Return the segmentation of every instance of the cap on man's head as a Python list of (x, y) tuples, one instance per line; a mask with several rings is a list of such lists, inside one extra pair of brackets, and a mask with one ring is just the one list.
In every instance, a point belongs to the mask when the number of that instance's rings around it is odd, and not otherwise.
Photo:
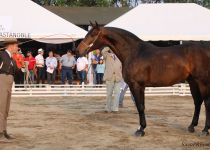
[(6, 38), (6, 40), (5, 38), (3, 42), (4, 46), (7, 46), (13, 44), (18, 44), (18, 40), (15, 38)]
[(38, 53), (44, 52), (44, 51), (41, 47), (39, 50), (38, 48)]

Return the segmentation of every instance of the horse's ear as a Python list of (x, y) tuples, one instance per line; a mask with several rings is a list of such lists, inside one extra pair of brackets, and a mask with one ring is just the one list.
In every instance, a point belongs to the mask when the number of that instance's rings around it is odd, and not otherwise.
[(90, 21), (89, 21), (91, 26), (94, 27), (94, 24)]
[(95, 25), (98, 29), (99, 26), (97, 22), (98, 21), (95, 21)]

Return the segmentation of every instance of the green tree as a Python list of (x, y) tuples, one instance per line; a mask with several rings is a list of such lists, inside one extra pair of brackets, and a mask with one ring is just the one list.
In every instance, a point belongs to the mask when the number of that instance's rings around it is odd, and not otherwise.
[[(95, 7), (93, 6), (101, 7), (105, 7), (114, 6), (118, 1), (124, 7), (130, 6), (129, 5), (129, 0), (32, 0), (35, 2), (41, 5), (45, 5), (62, 6), (82, 6)], [(163, 0), (164, 1), (162, 2), (171, 3), (196, 3), (205, 7), (209, 7), (210, 9), (210, 0)], [(157, 3), (162, 1), (162, 0), (141, 0), (141, 2), (146, 3)]]
[(35, 2), (41, 5), (47, 5), (62, 6), (85, 6), (92, 7), (90, 6), (106, 7), (110, 6), (113, 2), (113, 0), (32, 0)]
[(210, 8), (210, 0), (204, 0), (203, 2), (203, 6), (206, 7)]
[(79, 6), (90, 6), (88, 7), (95, 6), (105, 6), (103, 7), (109, 6), (109, 2), (106, 0), (79, 0), (78, 3)]

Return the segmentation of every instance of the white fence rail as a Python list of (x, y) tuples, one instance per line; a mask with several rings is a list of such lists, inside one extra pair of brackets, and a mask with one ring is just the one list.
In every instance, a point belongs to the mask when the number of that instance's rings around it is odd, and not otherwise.
[[(106, 96), (106, 85), (45, 85), (37, 85), (33, 84), (35, 85), (14, 85), (12, 92), (12, 96), (15, 97), (47, 97), (66, 96)], [(189, 85), (187, 84), (179, 84), (169, 87), (150, 87), (146, 88), (146, 96), (189, 96), (191, 95)], [(130, 96), (130, 91), (128, 90), (126, 94), (126, 96)]]

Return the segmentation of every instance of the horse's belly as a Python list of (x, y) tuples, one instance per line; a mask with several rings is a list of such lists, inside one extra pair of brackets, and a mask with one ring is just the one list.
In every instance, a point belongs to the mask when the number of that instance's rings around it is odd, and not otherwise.
[(157, 71), (158, 70), (151, 71), (150, 76), (146, 82), (146, 85), (153, 86), (171, 86), (171, 85), (179, 83), (185, 80), (189, 76), (189, 72), (186, 67), (182, 66), (170, 66), (172, 67), (167, 67), (164, 69)]

